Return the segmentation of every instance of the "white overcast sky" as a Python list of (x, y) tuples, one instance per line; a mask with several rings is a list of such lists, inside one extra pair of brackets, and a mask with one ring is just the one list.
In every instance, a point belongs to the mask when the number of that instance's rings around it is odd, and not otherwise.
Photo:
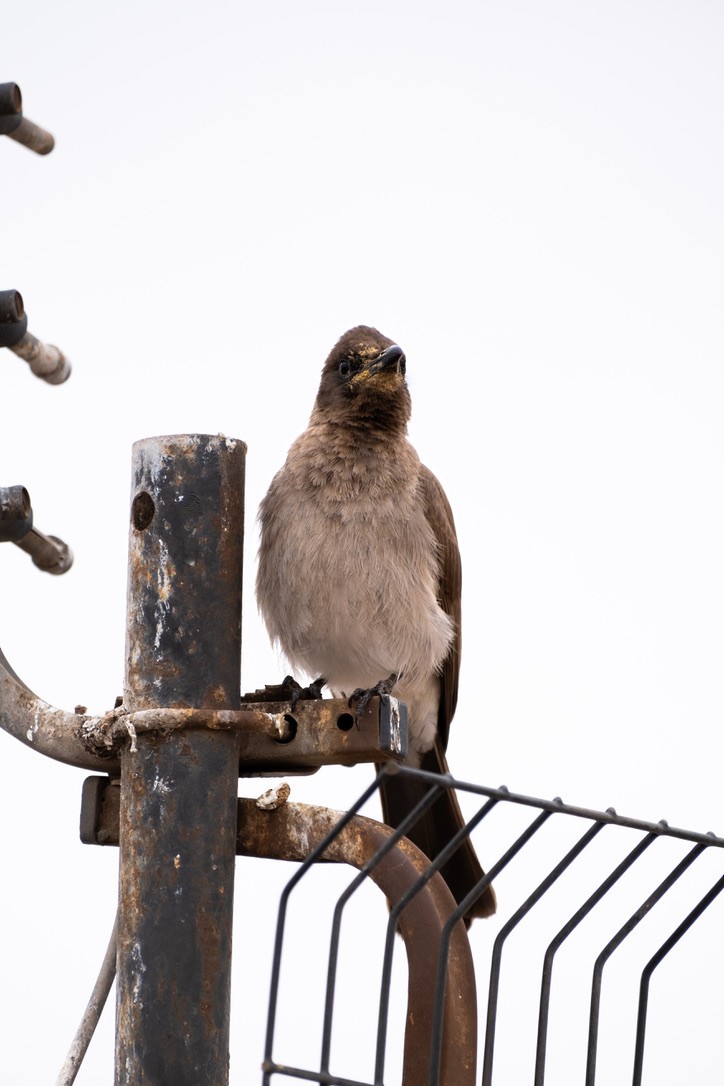
[[(154, 434), (223, 432), (248, 443), (243, 687), (251, 690), (285, 674), (258, 620), (253, 594), (257, 503), (310, 412), (322, 363), (335, 339), (352, 324), (371, 323), (404, 347), (413, 402), (412, 441), (447, 490), (456, 516), (464, 571), (462, 688), (450, 746), (451, 769), (461, 778), (724, 834), (722, 803), (724, 610), (723, 396), (724, 388), (724, 8), (711, 0), (338, 1), (162, 3), (22, 0), (3, 12), (0, 79), (21, 85), (26, 116), (55, 133), (57, 149), (44, 160), (6, 139), (0, 141), (2, 287), (21, 290), (34, 334), (61, 346), (75, 366), (66, 386), (46, 387), (9, 351), (0, 352), (0, 484), (28, 486), (38, 528), (66, 539), (76, 555), (71, 573), (50, 579), (9, 543), (0, 552), (0, 645), (25, 682), (54, 705), (104, 711), (122, 690), (131, 443)], [(53, 1082), (100, 962), (114, 907), (116, 854), (79, 845), (76, 826), (83, 772), (52, 764), (5, 737), (0, 762), (4, 865), (0, 1076), (6, 1081)], [(250, 985), (261, 1007), (267, 991), (268, 929), (287, 872), (239, 865), (234, 1007)], [(343, 808), (370, 779), (365, 767), (292, 782), (292, 797)], [(261, 1024), (235, 1035), (231, 1082), (255, 1081), (261, 1053)], [(111, 1020), (77, 1082), (110, 1082)], [(249, 975), (244, 939), (251, 924), (257, 958)], [(477, 924), (473, 944), (483, 957), (491, 935)]]

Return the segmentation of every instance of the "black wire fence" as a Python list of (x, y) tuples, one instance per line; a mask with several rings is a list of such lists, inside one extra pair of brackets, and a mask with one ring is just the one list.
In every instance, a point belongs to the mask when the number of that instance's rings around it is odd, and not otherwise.
[[(321, 838), (284, 888), (277, 918), (262, 1086), (290, 1080), (345, 1086), (718, 1081), (718, 1030), (706, 1030), (699, 1011), (700, 1005), (714, 1006), (719, 998), (721, 946), (711, 939), (721, 926), (721, 913), (715, 908), (702, 938), (679, 945), (724, 890), (724, 838), (443, 778), (414, 769), (386, 767), (350, 810)], [(400, 850), (394, 849), (410, 826), (444, 789), (454, 787), (469, 820), (466, 827), (431, 864), (419, 862), (413, 878), (393, 893), (377, 965), (374, 1020), (369, 1036), (363, 1034), (361, 1016), (356, 1015), (350, 1043), (349, 1021), (343, 1046), (334, 1044), (340, 1016), (335, 999), (341, 980), (343, 920), (356, 895), (373, 878), (381, 886), (380, 870)], [(285, 1011), (280, 1011), (280, 985), (291, 986), (306, 1021), (312, 1020), (310, 977), (284, 973), (283, 960), (295, 900), (320, 859), (345, 859), (360, 870), (340, 895), (332, 911), (321, 1009), (321, 1048), (318, 1063), (287, 1062)], [(459, 967), (460, 947), (467, 944), (460, 920), (471, 901), (451, 901), (433, 926), (418, 915), (409, 940), (403, 930), (405, 917), (430, 890), (435, 875), (460, 843), (470, 833), (488, 873), (477, 890), (491, 882), (497, 887), (499, 914), (491, 920), (476, 920), (469, 932), (476, 968)], [(416, 775), (430, 784), (428, 794), (398, 830), (367, 848), (362, 859), (332, 855), (387, 772)], [(395, 969), (405, 969), (399, 959), (407, 948), (408, 1004), (404, 1018), (391, 1023), (396, 997), (390, 997)], [(691, 1054), (698, 1051), (700, 1065), (711, 1068), (708, 1080), (691, 1073)], [(684, 974), (660, 968), (671, 953), (684, 966)], [(713, 1063), (701, 1065), (701, 1049), (710, 1039)], [(360, 1001), (369, 1002), (369, 981), (359, 979)], [(647, 1063), (647, 1043), (656, 1037), (656, 1061)], [(408, 1032), (401, 1061), (399, 1032)], [(370, 1077), (359, 1077), (361, 1065), (370, 1066)]]

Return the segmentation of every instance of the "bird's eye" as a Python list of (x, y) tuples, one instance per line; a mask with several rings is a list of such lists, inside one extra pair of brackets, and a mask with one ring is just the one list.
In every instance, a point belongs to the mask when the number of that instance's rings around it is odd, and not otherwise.
[(351, 367), (348, 360), (342, 360), (339, 365), (339, 373), (344, 379), (349, 375)]

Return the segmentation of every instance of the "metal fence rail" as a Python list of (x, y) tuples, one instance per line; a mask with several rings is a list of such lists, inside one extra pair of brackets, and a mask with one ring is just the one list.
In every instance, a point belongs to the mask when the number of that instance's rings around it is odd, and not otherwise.
[[(387, 851), (409, 826), (402, 826), (369, 860), (337, 902), (330, 941), (321, 1055), (318, 1067), (291, 1065), (274, 1054), (284, 1049), (284, 1030), (277, 1025), (281, 960), (292, 893), (320, 857), (330, 854), (348, 822), (376, 789), (385, 773), (412, 774), (430, 783), (430, 794), (409, 819), (412, 823), (442, 787), (453, 787), (479, 804), (460, 839), (479, 827), (495, 808), (525, 807), (531, 814), (527, 824), (507, 844), (492, 864), (489, 852), (483, 855), (490, 869), (476, 890), (499, 878), (514, 861), (524, 866), (538, 847), (538, 833), (550, 819), (585, 822), (584, 830), (521, 903), (503, 903), (503, 924), (497, 927), (489, 958), (489, 978), (483, 1013), (481, 1068), (476, 1075), (473, 1043), (472, 1073), (464, 1078), (441, 1058), (446, 1045), (460, 1043), (459, 1022), (446, 1039), (445, 996), (463, 1003), (476, 1000), (474, 983), (465, 990), (450, 993), (449, 953), (453, 934), (460, 929), (466, 903), (450, 911), (439, 932), (436, 946), (430, 946), (427, 932), (421, 950), (436, 957), (436, 977), (432, 1002), (430, 1051), (411, 1059), (407, 1045), (402, 1080), (405, 1086), (459, 1085), (462, 1081), (481, 1081), (484, 1086), (513, 1079), (494, 1075), (496, 1034), (500, 1017), (499, 996), (505, 945), (514, 931), (541, 904), (558, 881), (575, 866), (598, 837), (626, 832), (636, 843), (612, 866), (600, 871), (596, 885), (559, 924), (552, 939), (543, 945), (538, 998), (538, 1021), (532, 1082), (537, 1086), (552, 1080), (545, 1078), (554, 967), (559, 950), (576, 929), (598, 908), (605, 913), (609, 893), (641, 860), (655, 842), (670, 839), (691, 846), (674, 863), (664, 858), (663, 877), (650, 889), (650, 870), (642, 875), (641, 884), (646, 886), (635, 907), (607, 940), (595, 959), (590, 984), (586, 1063), (577, 1080), (591, 1086), (596, 1082), (600, 1044), (601, 1004), (607, 962), (703, 855), (715, 853), (719, 875), (690, 909), (675, 902), (673, 907), (685, 909), (641, 970), (631, 1080), (635, 1086), (642, 1083), (650, 987), (655, 970), (724, 889), (724, 839), (709, 833), (699, 833), (618, 815), (614, 810), (599, 811), (512, 793), (505, 788), (491, 788), (388, 765), (350, 811), (316, 846), (285, 888), (280, 905), (275, 942), (263, 1077), (264, 1086), (283, 1079), (315, 1082), (329, 1086), (382, 1086), (395, 1080), (385, 1077), (390, 975), (396, 930), (405, 912), (460, 841), (454, 839), (445, 853), (427, 867), (390, 909), (380, 990), (374, 1078), (350, 1078), (333, 1071), (330, 1059), (341, 914), (366, 874), (374, 877), (376, 865), (383, 863)], [(428, 993), (418, 992), (418, 1003), (430, 998)], [(419, 942), (412, 953), (421, 953)]]

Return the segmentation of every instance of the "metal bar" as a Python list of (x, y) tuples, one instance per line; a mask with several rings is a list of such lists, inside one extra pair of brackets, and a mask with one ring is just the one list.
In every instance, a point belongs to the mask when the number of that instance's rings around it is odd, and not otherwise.
[(43, 343), (27, 330), (28, 320), (24, 307), (23, 298), (19, 291), (13, 289), (0, 292), (0, 347), (7, 347), (28, 363), (33, 373), (50, 384), (60, 384), (67, 380), (71, 372), (71, 365), (61, 350), (53, 345)]
[(275, 1074), (316, 1083), (320, 1086), (371, 1086), (371, 1084), (355, 1079), (351, 1079), (330, 1074), (324, 1074), (286, 1065), (282, 1065), (269, 1061), (265, 1061), (262, 1066), (264, 1074), (264, 1082), (268, 1082), (268, 1075)]
[(56, 1081), (56, 1086), (72, 1086), (75, 1080), (102, 1013), (115, 978), (116, 968), (117, 918), (116, 917), (105, 955), (88, 1004), (67, 1056)]
[(38, 154), (46, 155), (53, 150), (55, 143), (54, 138), (51, 134), (23, 116), (19, 126), (6, 134), (12, 139)]
[(402, 721), (396, 738), (392, 742), (386, 721), (395, 698), (373, 698), (360, 716), (358, 728), (348, 729), (345, 722), (352, 719), (346, 699), (330, 699), (305, 703), (296, 708), (293, 715), (283, 703), (245, 703), (245, 708), (234, 710), (178, 708), (147, 709), (128, 713), (122, 705), (99, 718), (85, 718), (81, 730), (84, 741), (91, 752), (116, 757), (131, 735), (203, 728), (237, 731), (241, 758), (240, 776), (308, 774), (327, 764), (351, 765), (399, 758), (406, 749), (406, 722)]
[(69, 546), (56, 536), (47, 536), (38, 531), (35, 527), (31, 527), (29, 531), (20, 538), (13, 541), (18, 548), (29, 554), (35, 566), (45, 572), (55, 575), (60, 575), (68, 571), (73, 563), (73, 555)]
[(483, 1061), (482, 1086), (490, 1086), (492, 1079), (499, 984), (503, 947), (509, 935), (520, 922), (604, 827), (605, 823), (595, 823), (576, 843), (502, 928), (495, 941), (491, 958), (491, 965), (486, 1027), (486, 1036)]
[[(169, 734), (142, 734), (121, 754), (120, 871), (115, 1086), (156, 1086), (161, 1081), (177, 1086), (224, 1086), (228, 1081), (230, 980), (239, 743), (234, 732), (176, 731)], [(134, 444), (130, 537), (124, 705), (130, 712), (158, 707), (238, 709), (240, 675), (244, 444), (217, 436), (185, 435), (150, 439)]]
[(690, 912), (649, 961), (642, 972), (637, 1020), (637, 1029), (635, 1047), (633, 1081), (633, 1086), (640, 1086), (643, 1063), (649, 988), (652, 974), (664, 958), (716, 898), (724, 888), (724, 875), (711, 888)]
[(640, 841), (589, 897), (557, 934), (547, 948), (544, 960), (539, 1011), (539, 1020), (537, 1036), (534, 1086), (544, 1086), (548, 1020), (553, 967), (555, 955), (564, 941), (592, 910), (604, 896), (657, 838), (654, 833), (650, 833)]
[[(28, 363), (33, 374), (50, 384), (57, 385), (66, 381), (71, 373), (71, 364), (59, 348), (51, 344), (46, 344), (38, 339), (27, 330), (22, 338), (16, 342), (6, 345), (12, 351)], [(14, 133), (10, 133), (12, 138), (16, 138)]]
[(14, 672), (4, 655), (0, 650), (0, 727), (22, 743), (50, 758), (85, 769), (96, 771), (112, 771), (118, 769), (118, 761), (112, 758), (106, 758), (90, 751), (83, 737), (83, 726), (90, 721), (98, 722), (101, 718), (95, 718), (58, 709), (36, 696)]
[(596, 1066), (602, 978), (604, 966), (613, 953), (680, 877), (703, 852), (706, 846), (699, 844), (694, 846), (632, 915), (605, 947), (597, 959), (593, 971), (586, 1073), (585, 1086), (595, 1086)]
[(69, 547), (61, 540), (54, 536), (46, 536), (33, 526), (33, 512), (29, 494), (24, 486), (14, 486), (0, 489), (0, 541), (11, 541), (31, 556), (34, 563), (41, 570), (55, 574), (62, 574), (72, 566), (73, 557)]
[[(656, 823), (619, 815), (610, 807), (606, 812), (563, 803), (558, 800), (546, 800), (512, 792), (505, 786), (496, 788), (450, 778), (443, 778), (443, 784), (468, 793), (499, 799), (518, 805), (528, 806), (554, 813), (563, 813), (584, 819), (604, 822), (661, 836), (666, 836), (688, 841), (704, 843), (709, 846), (724, 847), (724, 838), (709, 832), (703, 833), (672, 827), (663, 819)], [(423, 780), (434, 782), (438, 779), (437, 774), (422, 770), (402, 767), (397, 772), (408, 772)]]
[[(282, 894), (275, 947), (263, 1082), (268, 1085), (272, 1073), (281, 1073), (272, 1057), (275, 1014), (280, 972), (281, 938), (289, 894), (313, 861), (345, 862), (360, 869), (368, 865), (369, 877), (382, 889), (393, 907), (405, 897), (430, 862), (413, 844), (388, 827), (350, 812), (344, 815), (325, 809), (290, 803), (272, 812), (261, 812), (252, 801), (241, 800), (238, 849), (242, 854), (304, 861)], [(432, 992), (437, 971), (436, 948), (444, 922), (455, 908), (455, 901), (439, 873), (400, 915), (399, 932), (405, 942), (408, 958), (408, 1024), (406, 1029), (403, 1086), (422, 1086), (426, 1081), (431, 1026)], [(472, 1086), (475, 1078), (476, 1010), (474, 968), (464, 925), (460, 922), (453, 933), (448, 963), (448, 990), (456, 995), (447, 1001), (442, 1028), (442, 1082), (443, 1086)], [(335, 1083), (349, 1081), (319, 1071), (305, 1074), (311, 1081)], [(377, 786), (376, 781), (354, 806), (357, 810)], [(390, 839), (396, 839), (396, 846), (389, 851), (384, 848)]]

